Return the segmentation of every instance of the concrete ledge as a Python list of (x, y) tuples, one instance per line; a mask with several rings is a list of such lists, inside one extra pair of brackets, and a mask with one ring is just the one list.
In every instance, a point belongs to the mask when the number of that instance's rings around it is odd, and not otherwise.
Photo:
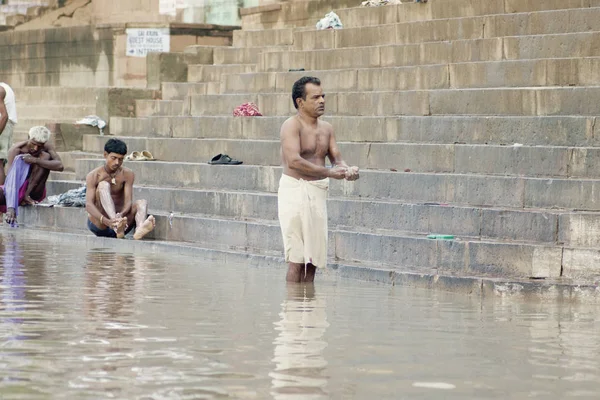
[(254, 7), (250, 7), (242, 8), (238, 11), (240, 11), (240, 16), (244, 17), (243, 16), (255, 14), (276, 11), (278, 11), (282, 9), (282, 4), (278, 3), (273, 3), (275, 4), (270, 4)]
[[(541, 280), (531, 280), (505, 279), (470, 276), (461, 276), (437, 274), (433, 270), (429, 273), (417, 273), (413, 271), (378, 269), (363, 265), (356, 265), (340, 263), (329, 264), (329, 269), (319, 271), (319, 274), (335, 274), (341, 277), (400, 286), (408, 286), (448, 292), (454, 292), (477, 297), (519, 299), (546, 302), (550, 301), (579, 304), (593, 304), (600, 303), (600, 289), (597, 285), (562, 279), (549, 281)], [(285, 271), (284, 262), (282, 257), (201, 248), (184, 243), (123, 240), (99, 238), (89, 234), (58, 232), (52, 231), (52, 237), (92, 246), (95, 251), (102, 250), (126, 253), (147, 252), (168, 252), (200, 258), (225, 265), (232, 263), (245, 263), (251, 266), (261, 268), (279, 268), (283, 283)], [(28, 229), (13, 229), (2, 227), (2, 231), (6, 232), (10, 230), (11, 234), (19, 237), (44, 240), (49, 238), (47, 231)]]

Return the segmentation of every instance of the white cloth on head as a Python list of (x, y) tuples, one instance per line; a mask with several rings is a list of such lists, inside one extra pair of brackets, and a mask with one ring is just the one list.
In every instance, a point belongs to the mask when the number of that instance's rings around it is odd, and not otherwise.
[(281, 227), (286, 261), (301, 264), (312, 264), (319, 268), (326, 267), (327, 259), (327, 246), (328, 232), (327, 209), (326, 203), (329, 184), (329, 179), (310, 181), (295, 178), (282, 174), (278, 191), (278, 214)]

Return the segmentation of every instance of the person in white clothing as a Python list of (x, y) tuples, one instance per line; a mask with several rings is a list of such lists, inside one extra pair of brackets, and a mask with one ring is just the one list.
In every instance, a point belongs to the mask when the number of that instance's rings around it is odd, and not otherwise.
[(0, 109), (0, 159), (1, 163), (0, 174), (0, 185), (4, 184), (6, 176), (4, 166), (8, 157), (8, 151), (12, 144), (14, 127), (17, 123), (16, 101), (14, 92), (8, 84), (0, 82)]

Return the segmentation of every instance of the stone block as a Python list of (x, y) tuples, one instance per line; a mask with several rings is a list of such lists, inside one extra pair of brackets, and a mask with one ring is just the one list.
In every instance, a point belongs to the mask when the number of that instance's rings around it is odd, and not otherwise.
[(558, 215), (546, 212), (519, 211), (492, 209), (483, 209), (481, 212), (481, 237), (496, 240), (512, 240), (533, 242), (540, 243), (556, 243), (558, 235)]
[(337, 93), (338, 104), (337, 107), (337, 115), (362, 116), (403, 115), (429, 115), (429, 93), (425, 91), (406, 91), (404, 92), (343, 92)]
[(345, 28), (351, 28), (376, 25), (393, 24), (398, 22), (398, 13), (401, 8), (400, 6), (390, 5), (391, 6), (357, 8), (357, 7), (338, 10), (336, 12), (343, 22)]
[(337, 49), (332, 51), (328, 50), (323, 50), (306, 52), (305, 58), (308, 69), (315, 70), (340, 69), (353, 68), (370, 68), (380, 66), (380, 49), (377, 47), (359, 47), (361, 48)]
[[(393, 168), (400, 172), (406, 169), (417, 172), (454, 172), (455, 154), (453, 145), (408, 144), (400, 143), (371, 143), (367, 149), (366, 162), (362, 160), (357, 163), (365, 168), (374, 169), (388, 169)], [(341, 143), (339, 148), (344, 149)]]
[(296, 31), (294, 34), (294, 50), (307, 51), (327, 49), (332, 49), (336, 47), (336, 37), (337, 33), (333, 30), (321, 30), (319, 31)]
[(291, 93), (294, 82), (304, 76), (308, 75), (320, 78), (323, 89), (326, 93), (329, 91), (337, 92), (342, 91), (355, 91), (357, 88), (357, 70), (351, 69), (344, 70), (339, 70), (298, 72), (276, 73), (276, 90), (279, 92)]
[(543, 2), (532, 0), (526, 0), (522, 1), (518, 0), (506, 0), (505, 9), (506, 13), (518, 13), (553, 10), (575, 8), (589, 7), (589, 0), (547, 0)]
[(575, 247), (594, 248), (599, 247), (600, 243), (600, 220), (597, 213), (570, 212), (560, 215), (559, 224), (559, 233), (558, 238), (559, 242), (563, 243), (568, 247)]
[(473, 173), (530, 176), (545, 176), (566, 177), (568, 173), (571, 153), (567, 147), (539, 147), (523, 146), (515, 147), (484, 145), (456, 145), (455, 150), (456, 155), (454, 173)]
[(600, 104), (598, 100), (600, 96), (600, 90), (595, 87), (572, 87), (570, 88), (541, 88), (536, 91), (537, 103), (537, 115), (587, 115), (594, 116), (600, 114)]
[(233, 47), (251, 47), (274, 46), (294, 45), (294, 29), (278, 29), (276, 30), (261, 30), (251, 31), (237, 30), (233, 32)]
[(527, 89), (458, 89), (460, 90), (433, 91), (429, 93), (430, 111), (431, 115), (459, 114), (464, 115), (538, 115), (536, 104), (536, 91)]
[(335, 234), (335, 254), (337, 260), (367, 262), (385, 266), (391, 266), (395, 269), (405, 269), (409, 268), (430, 270), (435, 267), (437, 260), (436, 241), (416, 238), (369, 234), (342, 231)]
[(335, 47), (340, 48), (353, 47), (372, 46), (391, 45), (396, 43), (396, 27), (393, 25), (381, 25), (377, 26), (369, 26), (356, 29), (345, 29), (334, 31), (335, 35)]
[(511, 244), (499, 243), (471, 242), (469, 245), (469, 271), (480, 274), (497, 277), (508, 276), (543, 278), (559, 277), (561, 272), (562, 252), (562, 248), (558, 247)]
[(210, 95), (190, 96), (191, 108), (190, 112), (192, 116), (215, 115), (232, 115), (234, 108), (246, 102), (251, 102), (258, 103), (258, 96), (255, 94), (229, 94), (225, 95)]
[(582, 147), (571, 148), (571, 155), (569, 167), (569, 175), (573, 177), (588, 178), (596, 178), (600, 177), (600, 168), (599, 153), (600, 149), (596, 148)]
[(587, 32), (583, 33), (562, 34), (554, 35), (551, 34), (525, 37), (508, 37), (504, 38), (504, 55), (506, 59), (525, 59), (548, 58), (590, 57), (597, 56), (600, 45), (600, 33), (596, 32)]
[(493, 38), (491, 39), (464, 40), (453, 42), (451, 48), (451, 55), (449, 59), (451, 63), (486, 61), (500, 61), (506, 58), (503, 52), (503, 45), (505, 38)]
[(404, 141), (442, 143), (503, 144), (509, 144), (520, 143), (525, 145), (580, 146), (586, 146), (597, 141), (593, 132), (595, 126), (593, 118), (579, 117), (526, 117), (504, 116), (441, 116), (419, 117), (406, 116), (397, 118), (387, 118), (386, 123), (387, 141)]
[(449, 64), (449, 70), (450, 80), (452, 88), (473, 88), (496, 87), (519, 87), (544, 86), (547, 84), (546, 69), (546, 60), (513, 61), (466, 63)]
[(600, 251), (596, 249), (581, 249), (565, 248), (563, 255), (563, 277), (577, 280), (581, 280), (596, 283), (600, 277)]
[(276, 73), (268, 73), (231, 74), (222, 75), (222, 82), (224, 86), (224, 93), (241, 93), (274, 92), (276, 89)]
[(448, 65), (430, 65), (432, 66), (408, 67), (382, 68), (376, 69), (360, 69), (357, 71), (358, 87), (358, 91), (375, 91), (398, 90), (415, 90), (444, 89), (449, 87)]
[(599, 190), (598, 183), (594, 180), (570, 179), (527, 179), (525, 182), (525, 192), (524, 199), (525, 207), (530, 208), (561, 208), (591, 211), (600, 211), (600, 204), (596, 201), (595, 194)]
[(227, 74), (237, 74), (254, 72), (256, 66), (252, 65), (190, 65), (188, 69), (188, 82), (218, 82), (221, 80), (221, 76)]

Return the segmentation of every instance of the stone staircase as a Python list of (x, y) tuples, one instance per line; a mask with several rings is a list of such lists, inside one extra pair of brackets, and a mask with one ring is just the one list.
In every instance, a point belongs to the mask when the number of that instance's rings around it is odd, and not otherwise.
[[(327, 95), (326, 118), (333, 125), (345, 160), (363, 169), (358, 182), (332, 182), (329, 203), (331, 263), (425, 273), (516, 278), (553, 278), (590, 282), (600, 275), (600, 202), (595, 198), (600, 189), (600, 148), (595, 116), (600, 115), (600, 0), (432, 0), (426, 4), (336, 9), (346, 28), (334, 31), (315, 31), (309, 23), (323, 8), (323, 1), (282, 3), (244, 17), (244, 30), (235, 32), (233, 47), (193, 49), (212, 53), (213, 63), (189, 67), (187, 83), (162, 83), (162, 100), (137, 100), (135, 118), (113, 117), (110, 121), (111, 133), (126, 141), (131, 151), (149, 149), (159, 161), (126, 163), (136, 174), (136, 197), (147, 198), (158, 220), (155, 239), (186, 242), (204, 248), (264, 255), (282, 255), (282, 245), (277, 219), (276, 190), (281, 172), (278, 140), (280, 124), (295, 112), (290, 95), (292, 83), (303, 74), (321, 77)], [(85, 231), (85, 211), (80, 209), (35, 207), (21, 214), (26, 226)], [(67, 160), (76, 179), (52, 181), (49, 188), (54, 194), (82, 184), (87, 172), (102, 162), (84, 155), (101, 153), (106, 137), (85, 135), (81, 151)], [(232, 118), (233, 107), (248, 101), (255, 102), (265, 117)], [(220, 152), (245, 161), (242, 166), (210, 166), (205, 162)], [(456, 235), (452, 242), (426, 239), (430, 232)], [(293, 13), (295, 18), (288, 28), (284, 23)]]

